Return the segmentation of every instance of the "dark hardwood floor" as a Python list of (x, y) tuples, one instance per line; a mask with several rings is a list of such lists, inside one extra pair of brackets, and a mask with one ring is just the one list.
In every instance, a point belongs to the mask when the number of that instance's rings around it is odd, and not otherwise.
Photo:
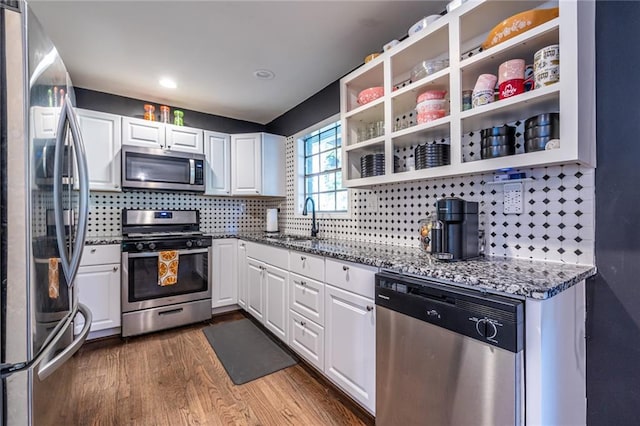
[[(202, 332), (206, 324), (191, 326), (124, 340), (112, 339), (88, 343), (69, 361), (72, 365), (71, 392), (52, 395), (48, 403), (58, 405), (60, 417), (51, 419), (51, 424), (60, 425), (197, 425), (353, 425), (372, 424), (371, 418), (351, 408), (345, 397), (317, 378), (315, 373), (299, 364), (240, 386), (233, 384)], [(212, 319), (211, 323), (245, 318), (240, 312)]]

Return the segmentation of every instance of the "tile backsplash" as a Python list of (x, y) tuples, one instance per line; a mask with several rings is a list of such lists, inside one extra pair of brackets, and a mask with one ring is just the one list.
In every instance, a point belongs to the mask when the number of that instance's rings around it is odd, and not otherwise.
[[(567, 165), (517, 170), (534, 179), (524, 183), (525, 212), (518, 215), (503, 213), (503, 184), (492, 184), (495, 175), (491, 173), (459, 177), (381, 185), (369, 190), (352, 190), (350, 195), (351, 219), (319, 219), (320, 236), (351, 239), (402, 245), (418, 246), (418, 221), (434, 210), (436, 200), (443, 197), (459, 197), (466, 200), (480, 202), (480, 226), (485, 232), (485, 254), (587, 264), (594, 264), (594, 169), (571, 164)], [(310, 230), (310, 219), (295, 214), (293, 181), (294, 171), (294, 138), (287, 138), (287, 198), (283, 205), (285, 212), (281, 214), (281, 229), (294, 234), (308, 234)]]
[[(525, 213), (517, 215), (503, 214), (503, 189), (501, 184), (490, 184), (494, 179), (493, 173), (459, 177), (381, 185), (371, 190), (358, 189), (350, 191), (351, 219), (318, 219), (321, 237), (349, 239), (418, 247), (418, 221), (434, 210), (436, 199), (453, 196), (480, 203), (480, 226), (485, 232), (485, 254), (587, 264), (594, 264), (594, 169), (571, 164), (567, 165), (518, 170), (534, 180), (524, 183)], [(211, 197), (194, 194), (150, 192), (142, 191), (118, 193), (92, 192), (90, 197), (89, 236), (116, 236), (121, 234), (121, 209), (126, 208), (173, 209), (200, 209), (203, 232), (260, 232), (265, 230), (266, 208), (280, 207), (279, 226), (282, 232), (304, 235), (310, 233), (311, 219), (294, 214), (294, 140), (290, 136), (287, 140), (286, 155), (286, 169), (287, 195), (286, 200), (276, 199)]]

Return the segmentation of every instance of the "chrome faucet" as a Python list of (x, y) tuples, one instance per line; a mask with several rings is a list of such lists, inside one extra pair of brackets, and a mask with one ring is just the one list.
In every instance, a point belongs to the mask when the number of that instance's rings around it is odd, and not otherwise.
[(309, 201), (311, 201), (312, 217), (311, 237), (316, 237), (318, 232), (318, 226), (316, 222), (315, 208), (315, 204), (313, 199), (311, 197), (307, 197), (305, 200), (302, 215), (306, 216), (308, 214), (307, 207)]

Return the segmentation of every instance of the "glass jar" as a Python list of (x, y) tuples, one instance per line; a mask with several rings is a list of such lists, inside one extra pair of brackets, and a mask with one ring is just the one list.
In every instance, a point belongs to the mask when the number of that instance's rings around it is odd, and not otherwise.
[(147, 120), (152, 121), (156, 121), (155, 112), (155, 108), (153, 105), (149, 104), (145, 104), (144, 107), (145, 112), (144, 115), (144, 119)]
[(160, 121), (164, 123), (170, 123), (170, 107), (163, 105), (161, 106), (160, 107)]
[(172, 124), (179, 126), (183, 126), (184, 124), (184, 119), (183, 121), (184, 113), (184, 112), (180, 110), (174, 110), (174, 123)]

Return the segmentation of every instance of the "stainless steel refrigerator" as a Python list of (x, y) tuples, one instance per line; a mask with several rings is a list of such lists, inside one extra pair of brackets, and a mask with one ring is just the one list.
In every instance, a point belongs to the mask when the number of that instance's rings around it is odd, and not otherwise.
[[(86, 235), (89, 196), (86, 158), (75, 109), (74, 91), (66, 69), (57, 51), (23, 0), (0, 0), (0, 121), (1, 251), (0, 264), (1, 286), (0, 298), (2, 424), (12, 425), (35, 424), (60, 424), (60, 407), (56, 406), (54, 396), (67, 394), (74, 374), (70, 358), (85, 341), (91, 322), (91, 312), (79, 302), (74, 280), (79, 266)], [(81, 314), (84, 318), (84, 327), (78, 335), (74, 335), (73, 320)]]

